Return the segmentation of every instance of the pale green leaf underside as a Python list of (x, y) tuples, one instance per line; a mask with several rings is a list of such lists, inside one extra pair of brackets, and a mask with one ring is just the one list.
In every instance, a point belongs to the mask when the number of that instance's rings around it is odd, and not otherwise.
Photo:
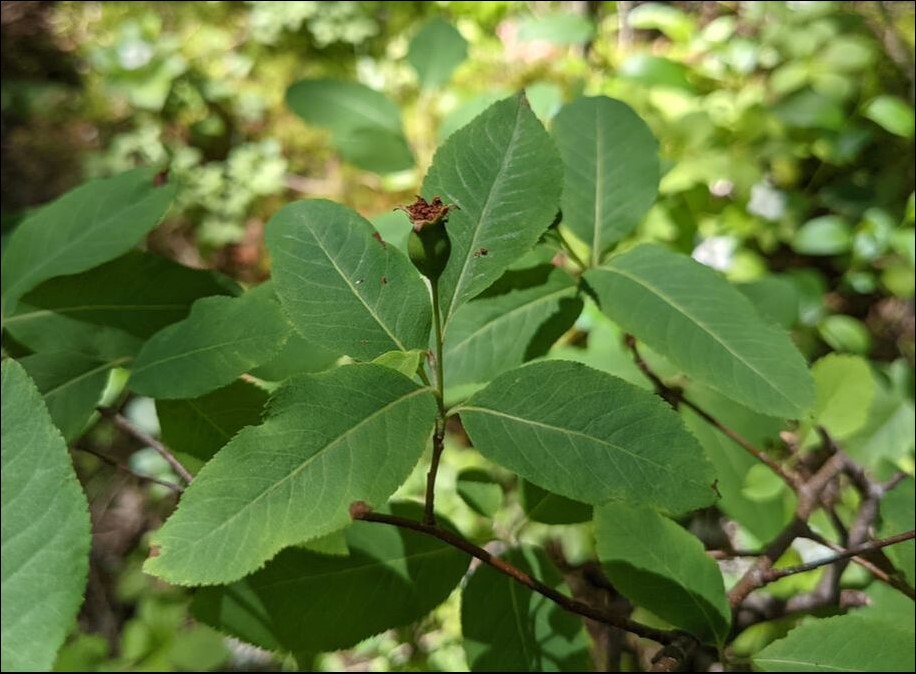
[(221, 297), (203, 298), (194, 303), (187, 318), (158, 332), (143, 346), (134, 364), (129, 385), (134, 392), (156, 398), (176, 399), (196, 397), (226, 385), (244, 373), (272, 358), (280, 349), (292, 330), (274, 298), (262, 290), (256, 290), (237, 298)]
[(462, 306), (454, 315), (445, 343), (444, 360), (449, 385), (486, 382), (501, 373), (545, 353), (556, 339), (569, 328), (581, 312), (582, 302), (577, 297), (576, 283), (566, 272), (551, 265), (542, 265), (526, 270), (508, 272), (503, 276), (519, 276), (518, 282), (493, 293), (494, 285), (484, 295)]
[(439, 283), (440, 304), (446, 326), (460, 305), (477, 295), (499, 278), (508, 265), (528, 251), (552, 221), (558, 208), (562, 178), (559, 156), (549, 136), (531, 110), (525, 97), (518, 95), (496, 103), (450, 137), (437, 151), (423, 185), (422, 193), (428, 200), (438, 195), (444, 202), (459, 207), (450, 214), (447, 229), (451, 242), (451, 254)]
[(657, 397), (615, 377), (575, 362), (553, 360), (530, 364), (501, 375), (457, 410), (474, 445), (483, 455), (549, 491), (593, 505), (618, 500), (649, 505), (675, 514), (702, 507), (713, 501), (713, 470), (695, 439), (686, 430), (678, 416)]
[(604, 96), (579, 98), (565, 106), (554, 119), (552, 133), (563, 159), (565, 174), (562, 200), (563, 222), (577, 237), (590, 246), (592, 263), (597, 266), (603, 253), (612, 245), (633, 231), (654, 201), (658, 191), (659, 175), (658, 143), (644, 121), (625, 103)]
[(85, 271), (114, 258), (133, 248), (163, 217), (175, 194), (175, 186), (153, 187), (154, 169), (137, 169), (112, 178), (91, 181), (71, 191), (28, 218), (14, 231), (4, 249), (2, 268), (2, 312), (4, 319), (12, 314), (16, 302), (23, 294), (52, 277)]
[(2, 493), (2, 598), (2, 659), (2, 671), (50, 671), (58, 649), (73, 626), (82, 599), (87, 576), (90, 541), (90, 523), (86, 498), (76, 478), (64, 440), (52, 423), (38, 390), (18, 363), (8, 359), (2, 363), (2, 438), (0, 442)]
[(912, 672), (914, 668), (914, 632), (912, 626), (853, 614), (821, 619), (810, 619), (794, 629), (785, 637), (772, 643), (752, 658), (757, 668), (764, 671), (785, 672), (854, 672), (861, 671), (884, 672)]
[[(589, 669), (588, 642), (582, 621), (543, 596), (521, 585), (515, 580), (485, 565), (480, 565), (473, 574), (462, 592), (461, 615), (464, 648), (471, 671), (531, 671), (535, 672), (582, 671)], [(508, 562), (553, 587), (566, 592), (565, 584), (542, 552), (531, 549), (517, 549), (504, 555)]]
[(294, 377), (274, 396), (263, 424), (244, 429), (205, 466), (182, 497), (179, 508), (153, 539), (160, 553), (146, 561), (146, 571), (176, 584), (204, 585), (231, 582), (257, 569), (283, 548), (333, 531), (349, 523), (349, 505), (360, 500), (379, 507), (400, 485), (414, 467), (429, 439), (436, 415), (435, 399), (429, 389), (421, 388), (397, 372), (379, 365), (364, 364), (341, 367), (325, 373)]
[(614, 503), (597, 508), (595, 512), (595, 530), (598, 558), (610, 580), (618, 591), (636, 604), (645, 608), (677, 627), (685, 630), (706, 641), (722, 643), (729, 632), (731, 613), (721, 574), (714, 560), (707, 555), (700, 541), (675, 523), (649, 508)]
[[(199, 620), (250, 643), (270, 650), (291, 652), (335, 650), (352, 646), (372, 635), (419, 620), (449, 596), (468, 568), (469, 559), (466, 554), (434, 538), (408, 530), (365, 522), (356, 522), (345, 530), (346, 556), (325, 554), (299, 548), (286, 549), (258, 572), (232, 585), (205, 588), (196, 593), (191, 610)], [(419, 520), (423, 510), (416, 504), (391, 504), (393, 514)]]
[(283, 307), (298, 332), (309, 341), (362, 360), (369, 360), (389, 351), (427, 348), (431, 321), (430, 292), (403, 252), (375, 238), (371, 224), (352, 210), (329, 201), (311, 200), (288, 205), (268, 222), (266, 239), (273, 261), (273, 280)]
[(784, 331), (761, 318), (746, 298), (713, 270), (683, 256), (656, 245), (641, 245), (609, 260), (604, 266), (587, 271), (583, 277), (595, 292), (602, 310), (624, 330), (633, 334), (690, 376), (742, 404), (771, 416), (798, 418), (811, 406), (814, 397), (812, 380), (803, 358)]

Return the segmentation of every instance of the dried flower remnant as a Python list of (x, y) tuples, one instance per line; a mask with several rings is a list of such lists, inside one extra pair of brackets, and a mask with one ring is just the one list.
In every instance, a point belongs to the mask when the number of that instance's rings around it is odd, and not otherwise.
[(445, 226), (448, 220), (449, 211), (457, 206), (446, 204), (437, 195), (428, 202), (419, 194), (411, 205), (397, 208), (407, 213), (413, 227), (408, 240), (408, 254), (415, 267), (425, 276), (434, 282), (438, 279), (445, 267), (451, 251), (450, 240)]

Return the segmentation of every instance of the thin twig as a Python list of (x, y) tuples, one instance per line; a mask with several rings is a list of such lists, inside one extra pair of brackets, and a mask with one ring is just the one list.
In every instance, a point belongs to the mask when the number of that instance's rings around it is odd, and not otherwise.
[(116, 427), (153, 449), (162, 456), (185, 483), (190, 483), (194, 477), (178, 460), (165, 445), (147, 433), (138, 428), (117, 411), (110, 408), (101, 407), (97, 410), (105, 417), (111, 420)]
[(364, 502), (356, 502), (350, 506), (350, 514), (353, 519), (380, 523), (416, 531), (436, 538), (468, 554), (554, 602), (566, 610), (604, 624), (608, 624), (662, 644), (668, 644), (681, 637), (681, 633), (664, 631), (621, 617), (613, 616), (603, 611), (566, 596), (531, 576), (527, 573), (484, 549), (477, 546), (455, 533), (440, 527), (401, 517), (374, 512)]
[(120, 462), (110, 457), (87, 446), (79, 445), (75, 445), (74, 449), (88, 453), (96, 457), (105, 463), (115, 468), (131, 475), (142, 481), (148, 481), (167, 488), (179, 494), (183, 492), (183, 487), (177, 484), (148, 475), (136, 472), (127, 465)]
[(446, 429), (446, 411), (444, 401), (443, 337), (437, 279), (431, 279), (432, 305), (434, 324), (436, 388), (435, 392), (437, 401), (438, 412), (433, 439), (433, 450), (430, 467), (427, 474), (427, 482), (424, 515), (424, 522), (428, 525), (435, 525), (435, 487), (441, 456), (444, 450), (444, 441)]
[(658, 395), (677, 408), (680, 403), (688, 407), (705, 421), (732, 440), (750, 454), (763, 463), (784, 481), (790, 488), (795, 489), (798, 483), (798, 479), (789, 473), (773, 459), (740, 434), (726, 425), (695, 403), (684, 397), (683, 392), (664, 383), (646, 362), (639, 352), (634, 335), (627, 334), (624, 341), (632, 354), (635, 363), (644, 374), (653, 384)]
[(769, 569), (763, 576), (766, 583), (773, 582), (784, 577), (813, 570), (828, 565), (847, 560), (853, 557), (912, 539), (916, 536), (916, 531), (910, 531), (881, 539), (867, 542), (849, 549), (838, 552), (828, 557), (798, 565), (778, 569), (774, 568)]

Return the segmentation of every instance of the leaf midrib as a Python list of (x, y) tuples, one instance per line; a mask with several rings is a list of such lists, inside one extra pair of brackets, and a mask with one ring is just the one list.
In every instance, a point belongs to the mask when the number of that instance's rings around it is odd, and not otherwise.
[(602, 272), (617, 274), (633, 282), (654, 294), (679, 313), (699, 327), (739, 362), (753, 372), (774, 392), (783, 400), (789, 403), (793, 408), (798, 409), (799, 406), (774, 385), (763, 373), (741, 355), (733, 350), (730, 346), (719, 338), (705, 323), (683, 308), (672, 298), (655, 286), (633, 275), (618, 268), (609, 266), (598, 269)]

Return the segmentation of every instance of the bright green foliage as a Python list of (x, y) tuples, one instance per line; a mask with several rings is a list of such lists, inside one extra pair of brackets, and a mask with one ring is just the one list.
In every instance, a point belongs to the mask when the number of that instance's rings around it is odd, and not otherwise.
[(501, 485), (493, 479), (487, 471), (479, 469), (466, 469), (459, 474), (456, 481), (456, 491), (466, 505), (482, 516), (492, 518), (499, 509), (503, 502), (503, 490)]
[(677, 514), (709, 504), (714, 500), (712, 468), (676, 414), (655, 396), (617, 378), (574, 362), (545, 360), (503, 374), (459, 408), (461, 418), (476, 448), (485, 456), (549, 491), (588, 503), (599, 504), (617, 500), (649, 505)]
[(202, 585), (233, 581), (254, 571), (284, 547), (331, 532), (349, 522), (349, 505), (360, 500), (378, 507), (408, 476), (424, 449), (434, 425), (436, 406), (432, 393), (387, 367), (364, 364), (338, 368), (326, 373), (294, 377), (272, 398), (264, 424), (242, 430), (203, 468), (184, 495), (178, 509), (154, 538), (159, 554), (146, 562), (145, 570), (173, 583)]
[(551, 140), (531, 110), (523, 94), (495, 103), (469, 124), (452, 135), (437, 151), (423, 185), (422, 195), (428, 200), (436, 196), (458, 208), (450, 213), (447, 229), (452, 244), (450, 258), (438, 285), (443, 322), (447, 325), (458, 308), (497, 280), (509, 265), (528, 251), (551, 223), (556, 213), (562, 180), (560, 160)]
[(80, 435), (96, 407), (108, 380), (110, 368), (126, 363), (126, 358), (107, 361), (68, 352), (42, 352), (23, 357), (20, 362), (43, 396), (52, 420), (67, 441)]
[(594, 27), (588, 19), (580, 14), (566, 11), (554, 11), (535, 16), (525, 17), (520, 21), (519, 30), (519, 39), (523, 41), (534, 41), (541, 40), (559, 45), (570, 45), (584, 43), (590, 39), (594, 32)]
[[(348, 556), (342, 557), (295, 548), (285, 550), (258, 572), (232, 585), (205, 588), (196, 594), (192, 611), (198, 619), (246, 641), (270, 650), (298, 653), (334, 650), (351, 646), (380, 631), (408, 624), (420, 619), (448, 597), (458, 584), (468, 567), (469, 559), (466, 554), (434, 538), (410, 531), (366, 522), (354, 522), (345, 532)], [(420, 520), (422, 509), (414, 504), (396, 503), (389, 508), (394, 514)]]
[(72, 467), (65, 442), (53, 424), (37, 389), (19, 363), (8, 359), (0, 367), (2, 410), (2, 440), (0, 446), (2, 485), (2, 632), (2, 671), (49, 671), (54, 661), (55, 655), (73, 625), (83, 597), (89, 563), (90, 525), (87, 502)]
[(659, 174), (658, 143), (644, 121), (626, 103), (605, 97), (578, 98), (563, 108), (555, 119), (552, 131), (563, 159), (565, 174), (562, 200), (563, 224), (591, 248), (591, 263), (597, 265), (608, 248), (633, 231), (654, 201), (657, 193)]
[(18, 298), (42, 282), (55, 276), (80, 273), (115, 258), (134, 247), (163, 217), (174, 196), (174, 187), (154, 187), (154, 170), (138, 169), (110, 179), (91, 181), (75, 189), (37, 212), (21, 224), (4, 247), (2, 267), (2, 314), (4, 318), (12, 314)]
[(421, 278), (403, 253), (373, 237), (375, 231), (370, 223), (351, 210), (328, 201), (312, 200), (292, 204), (280, 210), (268, 223), (266, 238), (273, 260), (273, 278), (277, 294), (289, 318), (299, 333), (307, 340), (356, 358), (368, 360), (392, 350), (427, 349), (431, 321), (429, 293)]
[(261, 421), (263, 410), (269, 395), (257, 386), (241, 380), (237, 380), (227, 386), (196, 398), (171, 400), (156, 400), (156, 409), (161, 428), (162, 441), (173, 451), (192, 457), (202, 463), (209, 460), (245, 426), (256, 425)]
[(774, 642), (753, 657), (753, 661), (757, 668), (764, 671), (785, 672), (832, 672), (843, 671), (906, 672), (914, 670), (913, 629), (898, 622), (878, 620), (852, 613), (852, 614), (821, 619), (810, 619), (794, 629), (784, 638)]
[(164, 399), (189, 398), (205, 394), (229, 383), (240, 375), (269, 360), (278, 352), (291, 330), (272, 294), (260, 290), (250, 292), (238, 298), (218, 297), (204, 298), (195, 302), (188, 317), (156, 333), (142, 348), (133, 366), (130, 385), (136, 393)]
[(913, 448), (916, 441), (916, 412), (912, 401), (905, 392), (880, 382), (875, 382), (876, 386), (874, 399), (870, 408), (866, 425), (849, 438), (844, 445), (848, 453), (857, 460), (870, 467), (877, 468), (884, 460), (899, 461), (904, 459)]
[(835, 439), (844, 439), (857, 431), (866, 423), (876, 388), (868, 363), (860, 357), (848, 355), (830, 354), (816, 362), (812, 368), (816, 391), (816, 398), (813, 414), (816, 423), (827, 429)]
[(769, 415), (796, 418), (809, 408), (813, 400), (813, 387), (803, 359), (785, 332), (762, 320), (745, 297), (712, 270), (686, 257), (675, 254), (659, 246), (643, 245), (610, 259), (605, 266), (587, 271), (584, 277), (597, 294), (602, 310), (626, 331), (632, 333), (692, 377), (742, 404)]
[(672, 521), (648, 508), (614, 502), (596, 509), (595, 530), (598, 557), (609, 579), (617, 590), (636, 604), (644, 607), (673, 625), (709, 642), (723, 643), (730, 625), (731, 613), (721, 574), (714, 560), (707, 555), (700, 541)]
[[(146, 338), (165, 327), (186, 317), (194, 301), (205, 296), (238, 294), (234, 283), (211, 272), (185, 267), (162, 257), (139, 251), (132, 251), (114, 260), (77, 275), (57, 277), (44, 283), (23, 298), (24, 303), (44, 312), (51, 312), (96, 325), (115, 327), (140, 338)], [(36, 311), (26, 313), (20, 312), (9, 320), (10, 324), (29, 319)]]
[(791, 329), (798, 321), (800, 312), (798, 292), (792, 282), (782, 275), (770, 274), (752, 282), (736, 284), (737, 288), (749, 299), (762, 317), (776, 321), (782, 327), (787, 330)]
[[(587, 642), (582, 621), (568, 613), (547, 598), (520, 585), (513, 579), (483, 564), (473, 574), (462, 592), (461, 616), (464, 648), (471, 671), (491, 672), (496, 671), (585, 671), (588, 664)], [(542, 552), (529, 548), (509, 551), (504, 557), (508, 562), (562, 592), (567, 592), (562, 579)]]
[(575, 282), (569, 274), (547, 263), (526, 269), (508, 271), (498, 281), (479, 296), (456, 311), (445, 342), (444, 358), (450, 384), (484, 383), (505, 371), (544, 354), (550, 347), (572, 324), (581, 312), (582, 304)]
[(409, 351), (390, 351), (382, 354), (374, 359), (372, 362), (395, 370), (408, 377), (415, 376), (426, 353), (419, 349), (413, 349)]
[(432, 89), (447, 83), (451, 78), (453, 71), (467, 58), (467, 42), (451, 24), (441, 18), (432, 18), (423, 24), (411, 41), (407, 57), (408, 61), (417, 73), (421, 88)]
[(592, 506), (549, 492), (526, 480), (519, 480), (519, 500), (527, 516), (530, 520), (548, 524), (574, 524), (591, 520), (593, 515)]
[(382, 173), (407, 169), (413, 165), (413, 158), (403, 134), (400, 112), (396, 105), (384, 94), (358, 83), (331, 79), (306, 79), (295, 83), (287, 90), (286, 99), (290, 108), (306, 122), (330, 130), (335, 145), (345, 159), (364, 169)]
[[(916, 503), (916, 492), (914, 479), (910, 477), (904, 480), (884, 497), (880, 505), (881, 524), (879, 530), (880, 536), (884, 537), (899, 534), (916, 528), (916, 514), (914, 514), (914, 503)], [(912, 586), (916, 581), (916, 541), (910, 540), (884, 549), (886, 555), (902, 573), (906, 581)]]

